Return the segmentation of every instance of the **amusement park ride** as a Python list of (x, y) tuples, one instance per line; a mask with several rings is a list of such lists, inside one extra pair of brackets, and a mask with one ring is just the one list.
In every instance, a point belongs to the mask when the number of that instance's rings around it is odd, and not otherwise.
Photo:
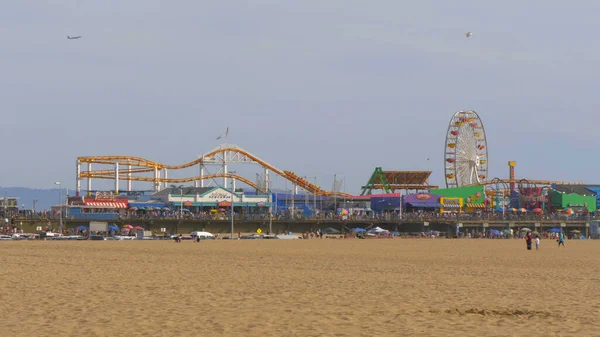
[[(87, 179), (87, 187), (88, 195), (92, 189), (92, 179), (102, 179), (115, 180), (115, 193), (119, 193), (119, 181), (127, 181), (127, 191), (132, 191), (131, 181), (153, 182), (155, 192), (162, 188), (166, 188), (170, 184), (184, 183), (193, 181), (196, 187), (205, 187), (205, 180), (213, 180), (222, 178), (222, 186), (228, 186), (228, 179), (233, 179), (234, 184), (236, 180), (246, 184), (263, 193), (270, 191), (270, 171), (289, 181), (295, 186), (303, 189), (312, 194), (319, 196), (351, 196), (347, 193), (327, 191), (290, 171), (279, 169), (238, 146), (231, 144), (225, 144), (190, 162), (179, 165), (168, 165), (138, 157), (124, 156), (105, 156), (77, 157), (77, 169), (76, 186), (77, 196), (81, 195), (81, 179)], [(264, 170), (264, 181), (261, 185), (251, 180), (232, 172), (228, 171), (228, 165), (234, 163), (247, 163), (260, 165)], [(198, 166), (199, 175), (186, 178), (168, 178), (168, 171), (188, 168)], [(215, 173), (206, 174), (208, 165), (220, 167)], [(93, 170), (93, 165), (111, 165), (110, 169)], [(81, 171), (82, 164), (87, 164), (87, 171)]]
[(479, 184), (487, 179), (488, 166), (487, 159), (488, 155), (487, 148), (487, 141), (483, 124), (478, 114), (474, 111), (457, 111), (450, 120), (446, 137), (445, 164), (445, 174), (446, 186), (449, 188), (475, 184)]
[[(195, 187), (204, 187), (207, 179), (214, 184), (218, 178), (222, 178), (222, 186), (227, 186), (228, 178), (244, 183), (260, 192), (270, 192), (270, 172), (280, 176), (293, 184), (295, 192), (299, 188), (317, 196), (351, 197), (350, 194), (337, 191), (327, 191), (290, 171), (279, 169), (238, 146), (231, 144), (224, 144), (190, 162), (179, 165), (168, 165), (138, 157), (124, 156), (103, 156), (77, 157), (76, 194), (81, 196), (81, 180), (87, 179), (87, 194), (92, 193), (92, 179), (103, 179), (114, 180), (114, 191), (118, 194), (120, 181), (127, 181), (127, 191), (132, 192), (132, 181), (152, 182), (155, 192), (172, 184), (194, 182)], [(554, 184), (567, 185), (576, 185), (577, 183), (520, 179), (516, 179), (514, 171), (516, 162), (509, 162), (509, 179), (488, 178), (488, 159), (487, 138), (483, 124), (478, 114), (474, 111), (458, 111), (451, 118), (446, 135), (444, 157), (444, 176), (447, 188), (481, 185), (486, 186), (486, 194), (491, 198), (507, 197), (517, 192), (521, 199), (537, 202), (544, 190)], [(426, 190), (439, 188), (428, 184), (431, 171), (387, 171), (377, 168), (371, 177), (367, 185), (362, 187), (362, 195), (371, 194), (373, 190), (382, 190), (388, 193), (398, 190)], [(264, 181), (255, 182), (228, 170), (228, 165), (235, 163), (248, 163), (260, 165), (264, 170)], [(186, 178), (168, 178), (168, 171), (184, 169), (197, 166), (199, 175)], [(207, 174), (207, 166), (218, 166), (217, 172)], [(103, 165), (104, 168), (93, 170), (93, 166)], [(82, 164), (87, 164), (87, 170), (82, 171)]]
[(510, 197), (515, 194), (526, 203), (540, 203), (544, 198), (544, 191), (553, 185), (577, 185), (578, 183), (539, 180), (515, 179), (515, 161), (509, 161), (509, 179), (494, 178), (489, 180), (488, 173), (488, 158), (487, 139), (483, 123), (476, 111), (458, 111), (452, 117), (448, 126), (445, 144), (445, 158), (444, 156), (446, 186), (449, 188), (478, 185), (486, 185), (486, 195), (491, 198), (495, 198), (497, 203), (499, 198)]

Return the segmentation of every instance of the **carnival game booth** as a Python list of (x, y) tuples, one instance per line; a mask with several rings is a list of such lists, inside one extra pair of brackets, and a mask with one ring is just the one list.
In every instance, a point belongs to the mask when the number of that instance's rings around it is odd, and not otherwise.
[(464, 200), (461, 198), (441, 197), (440, 200), (441, 207), (440, 208), (440, 213), (462, 213), (463, 210)]
[(429, 193), (441, 196), (440, 202), (443, 206), (440, 212), (474, 212), (486, 210), (486, 202), (484, 189), (484, 185), (479, 185), (475, 186), (472, 186), (432, 190)]
[(98, 219), (115, 220), (126, 213), (128, 206), (128, 199), (126, 198), (117, 197), (110, 192), (98, 192), (92, 197), (70, 197), (68, 200), (68, 217), (71, 219)]
[(438, 212), (442, 208), (442, 204), (440, 202), (440, 196), (438, 195), (427, 193), (419, 193), (417, 194), (411, 194), (404, 196), (403, 201), (403, 206), (407, 213), (420, 211), (427, 212)]

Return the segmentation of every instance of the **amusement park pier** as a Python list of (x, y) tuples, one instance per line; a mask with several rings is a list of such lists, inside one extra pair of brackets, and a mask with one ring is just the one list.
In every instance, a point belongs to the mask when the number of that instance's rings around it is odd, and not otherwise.
[[(91, 221), (106, 221), (118, 225), (131, 224), (149, 230), (176, 232), (210, 228), (218, 233), (226, 231), (232, 215), (237, 229), (251, 231), (265, 227), (272, 231), (302, 231), (329, 226), (343, 232), (358, 227), (378, 226), (401, 232), (436, 230), (452, 233), (471, 230), (485, 231), (491, 228), (506, 229), (526, 226), (542, 230), (549, 227), (568, 228), (595, 235), (597, 207), (600, 196), (600, 186), (565, 182), (516, 178), (516, 162), (508, 161), (507, 177), (490, 177), (487, 139), (483, 123), (476, 111), (457, 111), (450, 120), (444, 142), (444, 172), (445, 186), (441, 188), (428, 182), (432, 171), (406, 171), (375, 169), (357, 195), (342, 190), (343, 181), (335, 178), (331, 190), (320, 187), (314, 178), (306, 177), (292, 171), (281, 169), (242, 147), (232, 144), (223, 144), (188, 162), (174, 165), (134, 156), (90, 156), (77, 158), (75, 177), (76, 192), (74, 196), (66, 196), (44, 219), (53, 219), (57, 214), (64, 218), (67, 228), (84, 226)], [(261, 171), (254, 178), (248, 178), (231, 169), (238, 165), (253, 165)], [(96, 180), (111, 180), (115, 187), (110, 190), (94, 190)], [(274, 184), (274, 176), (287, 183), (285, 190)], [(151, 188), (133, 189), (133, 182), (138, 186), (148, 184)]]

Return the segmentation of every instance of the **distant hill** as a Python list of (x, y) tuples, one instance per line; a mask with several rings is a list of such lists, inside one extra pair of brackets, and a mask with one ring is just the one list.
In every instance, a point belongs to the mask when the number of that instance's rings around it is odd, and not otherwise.
[[(36, 211), (50, 210), (51, 206), (59, 203), (59, 189), (37, 189), (18, 187), (0, 187), (0, 197), (19, 197), (19, 209), (23, 204), (25, 209), (33, 209), (33, 199), (37, 200), (36, 205)], [(64, 199), (66, 190), (62, 189), (61, 194)], [(74, 195), (74, 191), (70, 189), (69, 193)]]

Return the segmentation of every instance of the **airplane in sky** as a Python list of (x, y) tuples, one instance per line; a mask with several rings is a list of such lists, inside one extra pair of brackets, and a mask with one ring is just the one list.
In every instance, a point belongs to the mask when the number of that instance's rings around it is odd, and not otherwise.
[(67, 36), (68, 39), (80, 39), (81, 37), (82, 36), (78, 36), (70, 37), (72, 36)]

